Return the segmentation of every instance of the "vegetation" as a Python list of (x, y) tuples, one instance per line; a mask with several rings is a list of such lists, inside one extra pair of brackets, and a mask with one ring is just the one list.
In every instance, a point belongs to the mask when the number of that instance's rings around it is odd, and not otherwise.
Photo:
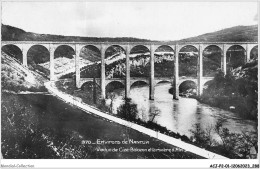
[(257, 120), (257, 116), (258, 92), (258, 76), (257, 78), (258, 71), (258, 67), (257, 60), (253, 60), (255, 61), (250, 62), (239, 68), (227, 73), (228, 74), (224, 76), (222, 72), (217, 73), (213, 81), (209, 83), (206, 89), (204, 89), (202, 96), (198, 98), (201, 102), (209, 104), (218, 107), (230, 110), (236, 112), (243, 117), (255, 120)]
[(179, 59), (179, 76), (196, 77), (197, 75), (197, 67), (198, 55), (196, 54), (192, 55), (185, 53), (184, 54), (180, 54)]
[(23, 56), (22, 52), (17, 46), (11, 45), (6, 45), (2, 47), (1, 50), (1, 51), (10, 56), (14, 58), (14, 60), (15, 58), (17, 62), (22, 64), (23, 62)]
[[(215, 73), (221, 69), (221, 63), (222, 51), (219, 47), (215, 46), (210, 46), (206, 48), (203, 53), (203, 76), (206, 77), (214, 77)], [(233, 54), (233, 51), (232, 52)], [(244, 58), (244, 55), (243, 56)]]
[(117, 115), (122, 118), (125, 119), (129, 120), (130, 121), (134, 121), (136, 119), (138, 111), (137, 110), (137, 105), (132, 103), (131, 104), (131, 99), (129, 98), (124, 98), (125, 103), (120, 106), (117, 111)]
[(20, 65), (19, 64), (16, 60), (11, 57), (10, 57), (4, 53), (2, 53), (1, 72), (1, 86), (2, 90), (7, 90), (15, 92), (26, 91), (36, 92), (39, 91), (46, 91), (45, 87), (43, 86), (44, 78), (37, 74), (33, 74), (30, 70)]
[[(215, 126), (210, 126), (208, 127), (204, 130), (201, 129), (200, 124), (195, 124), (194, 128), (196, 129), (191, 130), (192, 136), (190, 139), (194, 141), (198, 145), (207, 149), (218, 153), (230, 158), (240, 158), (244, 159), (249, 158), (256, 158), (258, 147), (258, 143), (257, 132), (250, 132), (234, 133), (230, 132), (226, 127), (225, 129), (222, 125), (223, 121), (219, 120), (216, 124)], [(213, 139), (213, 135), (215, 132), (220, 140)]]
[[(149, 56), (140, 54), (130, 60), (130, 76), (133, 77), (149, 77), (150, 73), (150, 65), (149, 60), (150, 60)], [(120, 59), (115, 61), (110, 64), (106, 64), (105, 69), (107, 79), (108, 78), (124, 78), (126, 73), (125, 58), (124, 59)], [(173, 61), (171, 61), (163, 59), (159, 59), (155, 61), (155, 77), (169, 77), (173, 75)], [(92, 77), (100, 78), (101, 76), (101, 67), (100, 63), (94, 63), (92, 64), (81, 68), (81, 77), (84, 78), (94, 78)], [(63, 79), (75, 77), (75, 72), (72, 72), (61, 77), (61, 79)]]
[(48, 49), (43, 46), (39, 45), (36, 45), (29, 49), (27, 56), (27, 60), (28, 58), (27, 63), (30, 64), (38, 64), (42, 63), (49, 62), (50, 58), (50, 54), (48, 50)]
[[(89, 147), (80, 144), (80, 137), (79, 133), (66, 130), (61, 133), (58, 133), (57, 128), (55, 129), (45, 124), (40, 120), (43, 120), (46, 115), (46, 111), (44, 106), (38, 99), (37, 103), (32, 104), (23, 98), (23, 97), (10, 94), (3, 93), (4, 100), (2, 100), (2, 110), (1, 114), (2, 124), (2, 145), (1, 149), (4, 158), (9, 159), (35, 159), (70, 158), (85, 158), (89, 157), (89, 152), (94, 152), (90, 154), (95, 157), (95, 154), (94, 148)], [(59, 119), (52, 114), (48, 113), (48, 116), (57, 120)]]

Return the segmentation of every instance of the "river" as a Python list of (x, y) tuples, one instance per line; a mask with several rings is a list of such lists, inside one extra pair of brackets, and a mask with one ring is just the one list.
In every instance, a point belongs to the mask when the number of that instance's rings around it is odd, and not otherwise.
[[(155, 86), (155, 96), (154, 100), (149, 100), (149, 86), (138, 86), (131, 88), (130, 93), (130, 97), (133, 103), (137, 104), (138, 114), (139, 118), (145, 121), (152, 120), (162, 126), (164, 126), (168, 129), (186, 136), (190, 137), (191, 135), (190, 130), (194, 129), (194, 125), (198, 123), (200, 127), (204, 130), (214, 126), (219, 119), (224, 119), (223, 126), (227, 128), (231, 131), (240, 133), (243, 131), (255, 131), (257, 123), (251, 120), (246, 120), (242, 119), (234, 113), (229, 111), (203, 104), (192, 98), (182, 98), (181, 96), (179, 100), (174, 100), (172, 95), (168, 91), (172, 85), (169, 83), (160, 83)], [(113, 92), (114, 93), (113, 106), (112, 111), (116, 114), (118, 107), (123, 104), (124, 90), (118, 89)], [(153, 119), (153, 114), (157, 114)], [(216, 137), (216, 133), (213, 132), (213, 136), (214, 134)]]

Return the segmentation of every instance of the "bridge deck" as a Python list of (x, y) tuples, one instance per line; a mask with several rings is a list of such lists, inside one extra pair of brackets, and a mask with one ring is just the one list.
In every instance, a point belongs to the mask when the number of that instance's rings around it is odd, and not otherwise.
[(59, 41), (2, 41), (1, 43), (2, 45), (7, 44), (105, 44), (109, 45), (114, 44), (120, 44), (124, 45), (131, 44), (137, 44), (152, 45), (150, 44), (159, 45), (176, 45), (181, 44), (179, 45), (188, 44), (206, 44), (204, 45), (211, 44), (258, 44), (258, 42), (158, 42), (154, 41), (148, 42), (88, 42), (83, 42)]

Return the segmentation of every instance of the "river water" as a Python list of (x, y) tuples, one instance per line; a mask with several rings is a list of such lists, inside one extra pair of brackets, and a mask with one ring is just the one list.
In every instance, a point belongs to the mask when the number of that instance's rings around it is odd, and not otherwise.
[[(138, 86), (131, 88), (130, 93), (130, 97), (133, 103), (137, 104), (138, 114), (139, 118), (145, 121), (152, 120), (162, 126), (164, 126), (168, 129), (190, 137), (191, 135), (190, 130), (194, 129), (194, 126), (197, 122), (203, 130), (211, 128), (211, 126), (215, 126), (216, 122), (221, 119), (224, 119), (223, 126), (227, 128), (232, 132), (251, 131), (255, 131), (257, 123), (251, 120), (246, 120), (242, 119), (232, 112), (209, 106), (205, 104), (199, 103), (196, 99), (188, 98), (182, 98), (181, 96), (179, 100), (174, 100), (172, 95), (168, 91), (172, 85), (169, 83), (160, 83), (155, 86), (155, 97), (153, 101), (149, 100), (149, 86)], [(113, 92), (114, 96), (114, 99), (112, 99), (112, 111), (116, 114), (118, 107), (123, 104), (124, 90), (118, 89)], [(217, 136), (216, 135), (213, 131), (213, 135)]]

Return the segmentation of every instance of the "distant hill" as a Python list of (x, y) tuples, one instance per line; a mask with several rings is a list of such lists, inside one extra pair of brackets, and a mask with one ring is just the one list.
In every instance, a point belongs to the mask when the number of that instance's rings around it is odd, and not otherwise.
[(40, 34), (29, 32), (27, 32), (21, 29), (11, 26), (2, 24), (2, 29), (1, 33), (2, 37), (2, 41), (58, 41), (87, 42), (134, 42), (149, 42), (152, 40), (143, 39), (128, 37), (108, 38), (110, 37), (90, 37), (70, 36), (55, 35), (45, 34)]
[[(156, 42), (151, 40), (128, 37), (120, 37), (116, 38), (102, 37), (104, 38), (96, 37), (90, 37), (68, 36), (57, 35), (43, 34), (39, 34), (25, 31), (21, 29), (7, 25), (2, 24), (2, 31), (1, 33), (2, 37), (2, 41), (72, 41), (79, 42), (81, 41), (86, 42), (90, 41), (95, 42)], [(194, 37), (187, 38), (179, 40), (171, 41), (172, 42), (229, 42), (257, 42), (258, 38), (258, 25), (252, 25), (250, 26), (237, 26), (229, 28), (224, 29), (219, 31), (208, 33)]]
[(173, 42), (257, 42), (258, 40), (258, 25), (252, 25), (250, 26), (237, 26), (229, 28), (224, 29), (219, 31), (208, 33), (194, 37), (184, 39), (176, 41)]

